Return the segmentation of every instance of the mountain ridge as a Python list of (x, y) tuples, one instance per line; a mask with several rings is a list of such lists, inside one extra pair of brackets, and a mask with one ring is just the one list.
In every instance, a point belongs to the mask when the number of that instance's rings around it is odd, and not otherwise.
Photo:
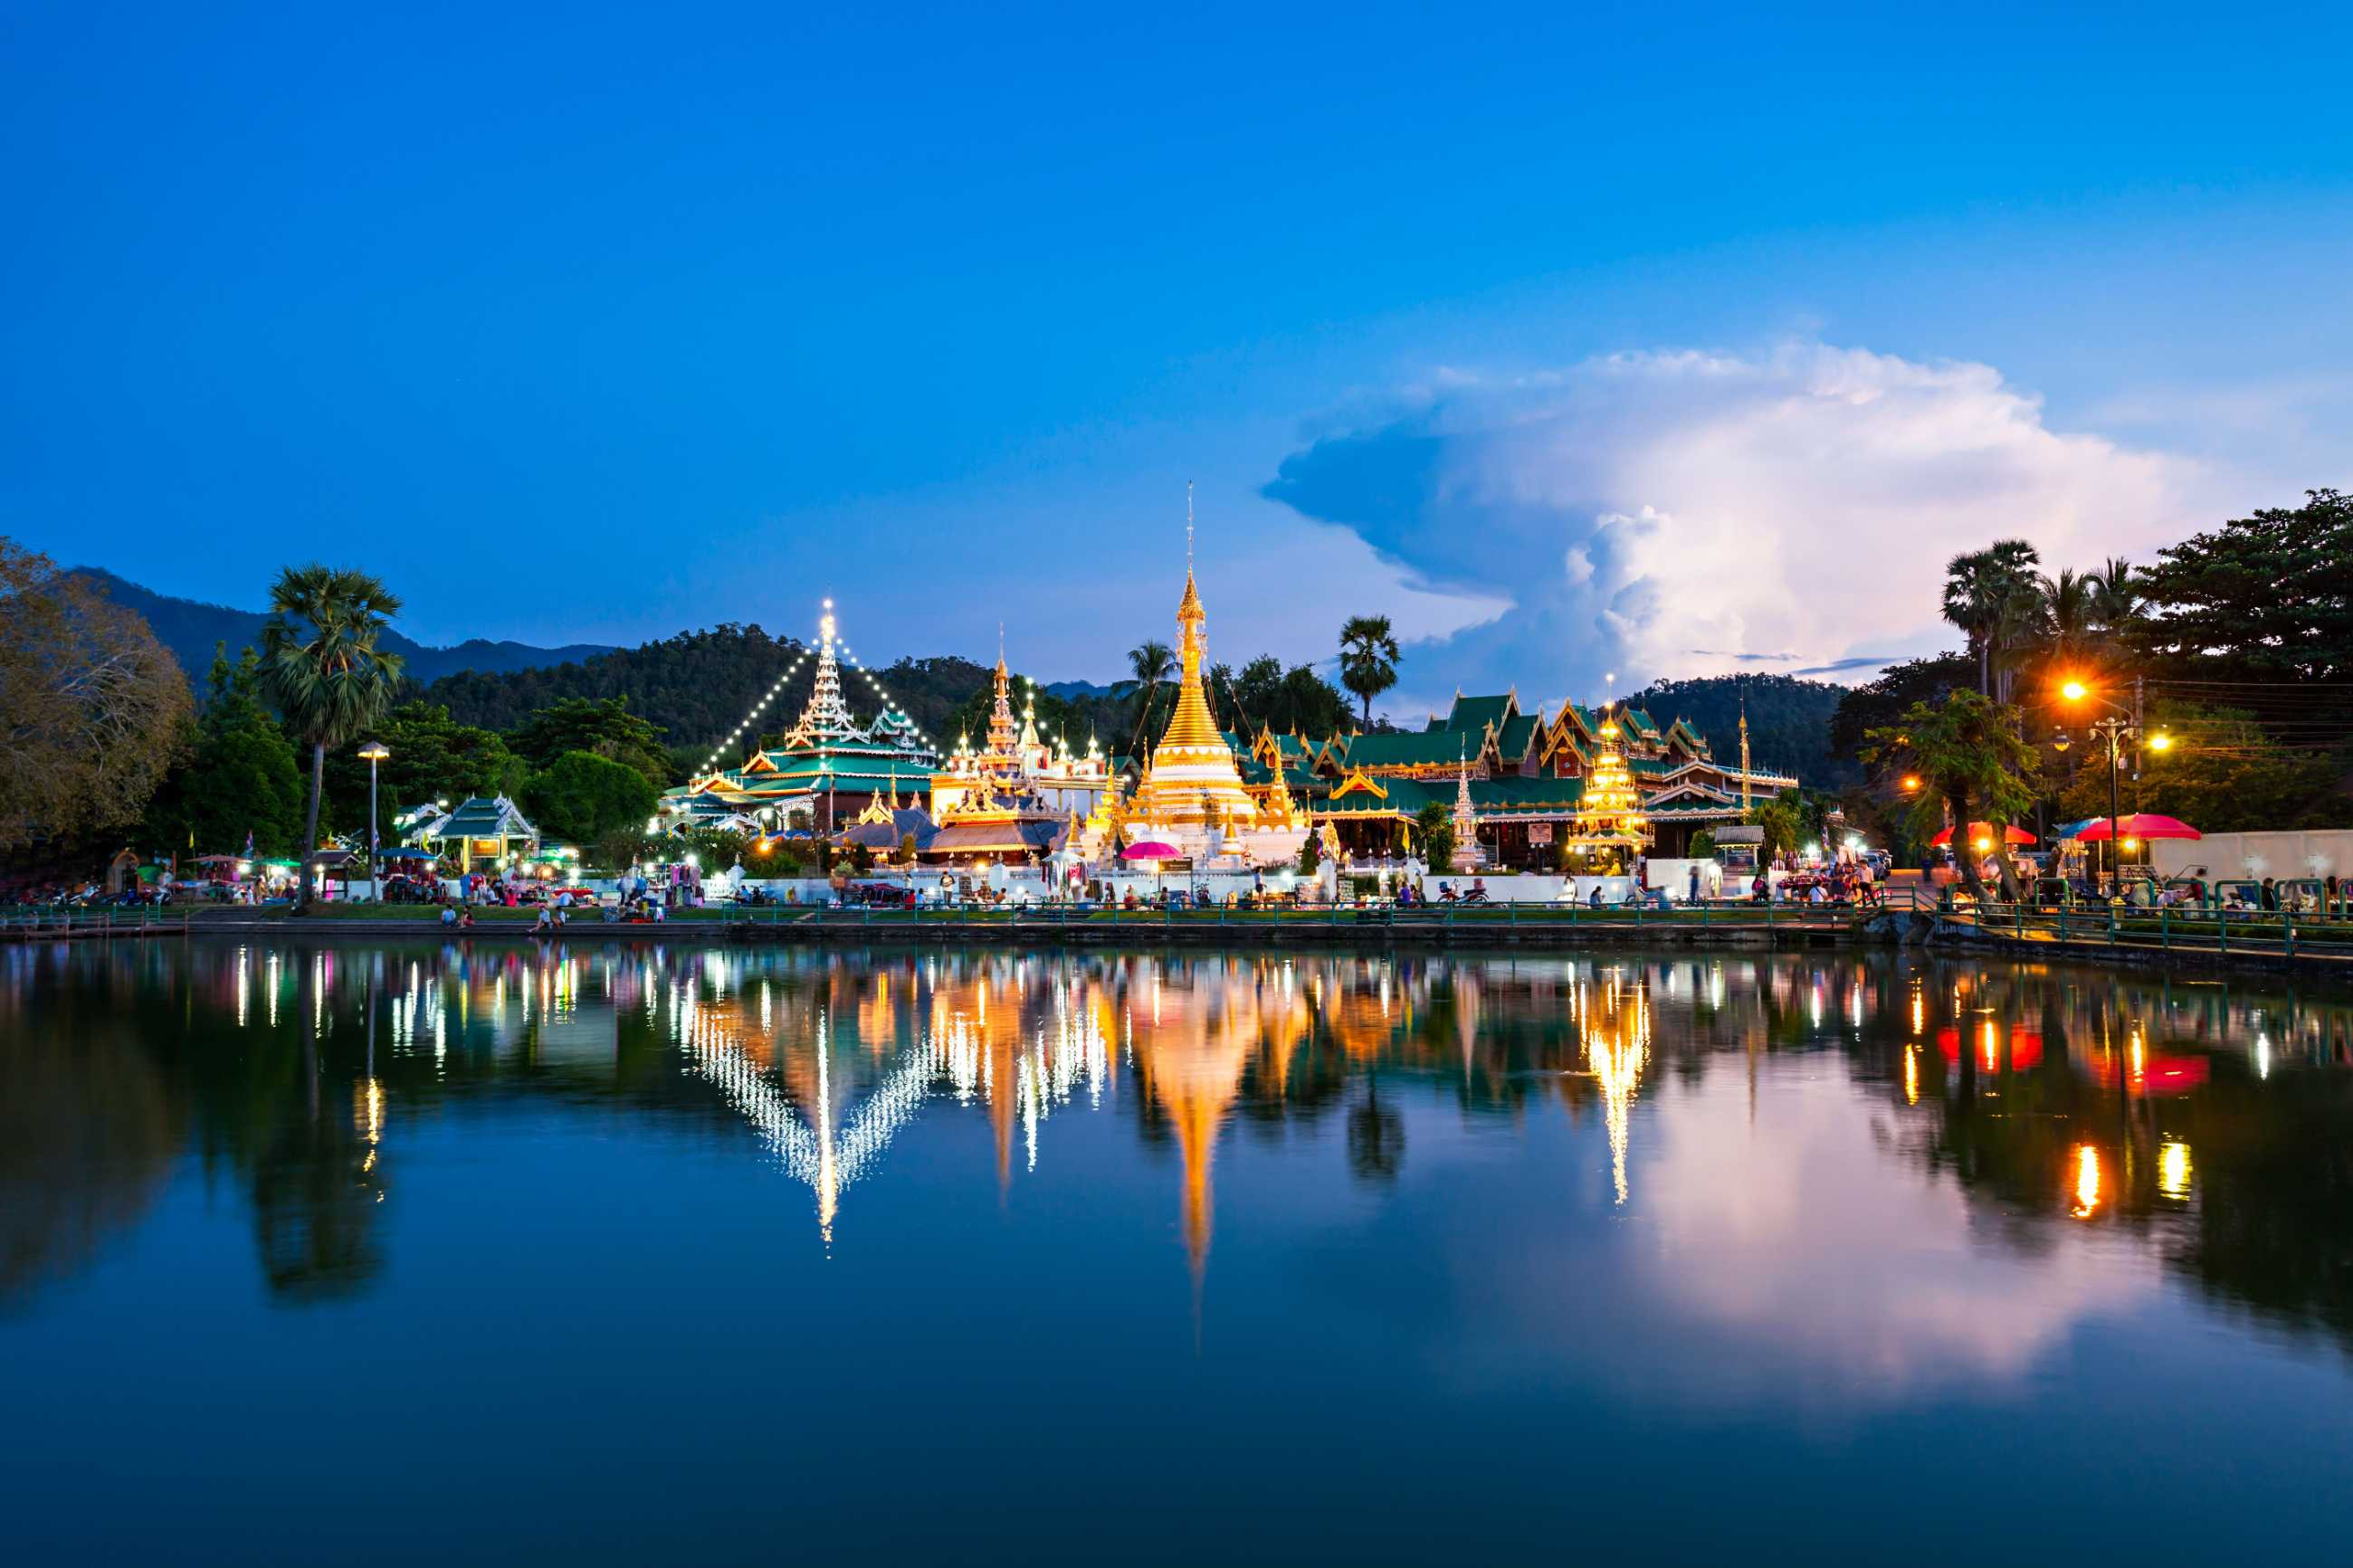
[[(200, 685), (210, 668), (216, 643), (225, 643), (232, 658), (247, 645), (259, 646), (267, 615), (156, 592), (100, 567), (77, 566), (65, 573), (102, 589), (112, 601), (140, 614), (178, 661), (193, 686)], [(409, 679), (420, 687), (459, 673), (505, 674), (544, 666), (579, 661), (617, 649), (612, 645), (580, 644), (547, 648), (509, 640), (471, 639), (444, 647), (423, 644), (395, 630), (384, 636), (384, 647), (407, 660)]]

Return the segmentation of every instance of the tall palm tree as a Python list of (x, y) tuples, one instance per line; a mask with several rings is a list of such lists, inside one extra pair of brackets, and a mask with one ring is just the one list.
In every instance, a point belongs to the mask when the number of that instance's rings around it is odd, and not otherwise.
[(317, 844), (326, 752), (356, 741), (387, 711), (403, 680), (404, 659), (380, 647), (380, 638), (402, 603), (372, 574), (313, 564), (284, 569), (270, 593), (271, 616), (263, 626), (261, 689), (291, 733), (313, 750), (298, 909), (306, 908), (312, 895), (312, 853)]
[(1949, 560), (1942, 599), (1943, 617), (1965, 632), (1979, 661), (1981, 695), (1995, 693), (1995, 662), (2002, 649), (2031, 633), (2035, 602), (2035, 569), (2041, 563), (2038, 551), (2025, 540), (2006, 540), (1982, 550), (1957, 554)]
[(2063, 567), (2055, 576), (2039, 574), (2035, 580), (2038, 603), (2035, 651), (2046, 679), (2054, 683), (2083, 668), (2098, 648), (2094, 577)]
[(1177, 673), (1176, 655), (1167, 645), (1156, 640), (1148, 640), (1128, 653), (1133, 679), (1117, 684), (1116, 694), (1137, 699), (1137, 717), (1129, 753), (1135, 755), (1160, 688)]
[(1371, 700), (1397, 684), (1397, 665), (1402, 656), (1388, 616), (1352, 616), (1340, 631), (1342, 685), (1363, 700), (1363, 725), (1369, 730)]
[(2120, 638), (2142, 619), (2146, 611), (2139, 584), (2140, 574), (2127, 558), (2110, 557), (2088, 575), (2092, 599), (2092, 616), (2096, 626), (2112, 639)]

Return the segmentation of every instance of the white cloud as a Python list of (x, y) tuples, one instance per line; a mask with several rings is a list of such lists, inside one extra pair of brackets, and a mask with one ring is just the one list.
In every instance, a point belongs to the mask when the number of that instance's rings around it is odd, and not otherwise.
[(2050, 563), (2089, 566), (2109, 552), (2139, 557), (2222, 514), (2218, 481), (2195, 459), (2046, 426), (2040, 402), (1982, 363), (1928, 364), (1865, 351), (1798, 342), (1757, 357), (1678, 352), (1624, 353), (1508, 379), (1452, 371), (1431, 378), (1386, 420), (1319, 439), (1285, 461), (1267, 493), (1310, 517), (1351, 528), (1418, 585), (1511, 601), (1511, 612), (1422, 653), (1422, 677), (1584, 695), (1612, 668), (1630, 680), (1908, 655), (1950, 642), (1935, 612), (1944, 563), (1952, 553), (2010, 535), (2032, 539)]

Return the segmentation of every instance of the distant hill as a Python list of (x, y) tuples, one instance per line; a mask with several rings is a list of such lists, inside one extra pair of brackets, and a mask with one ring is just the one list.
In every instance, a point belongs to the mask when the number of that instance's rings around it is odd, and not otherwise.
[(1737, 761), (1742, 700), (1746, 697), (1752, 759), (1758, 765), (1795, 773), (1808, 785), (1837, 789), (1860, 779), (1859, 767), (1852, 757), (1837, 755), (1831, 743), (1831, 723), (1848, 688), (1773, 673), (1657, 681), (1625, 700), (1629, 706), (1646, 710), (1662, 727), (1680, 715), (1708, 739), (1716, 758)]
[[(193, 684), (200, 684), (210, 666), (216, 643), (226, 643), (232, 658), (246, 645), (258, 646), (266, 615), (156, 593), (100, 569), (81, 566), (70, 574), (103, 588), (115, 602), (140, 614), (175, 657)], [(583, 659), (611, 650), (604, 645), (571, 645), (548, 649), (510, 641), (470, 640), (448, 647), (429, 647), (393, 631), (385, 637), (385, 647), (406, 658), (409, 677), (421, 686), (462, 670), (501, 673)]]

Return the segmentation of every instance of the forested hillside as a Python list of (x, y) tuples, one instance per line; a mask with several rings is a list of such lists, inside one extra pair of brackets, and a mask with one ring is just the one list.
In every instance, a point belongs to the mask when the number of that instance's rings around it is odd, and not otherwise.
[(1740, 715), (1745, 696), (1753, 760), (1757, 764), (1795, 773), (1808, 785), (1837, 788), (1860, 777), (1854, 758), (1832, 751), (1830, 726), (1847, 688), (1775, 673), (1656, 681), (1626, 700), (1630, 706), (1646, 710), (1662, 726), (1680, 715), (1708, 739), (1717, 758), (1737, 761)]
[[(470, 671), (445, 677), (424, 687), (425, 700), (447, 706), (457, 722), (501, 731), (518, 729), (535, 710), (565, 698), (624, 699), (633, 710), (663, 728), (671, 745), (706, 745), (731, 731), (801, 651), (797, 641), (773, 637), (761, 627), (729, 623), (580, 660), (496, 674)], [(805, 662), (797, 682), (802, 699), (806, 699), (811, 667)]]

